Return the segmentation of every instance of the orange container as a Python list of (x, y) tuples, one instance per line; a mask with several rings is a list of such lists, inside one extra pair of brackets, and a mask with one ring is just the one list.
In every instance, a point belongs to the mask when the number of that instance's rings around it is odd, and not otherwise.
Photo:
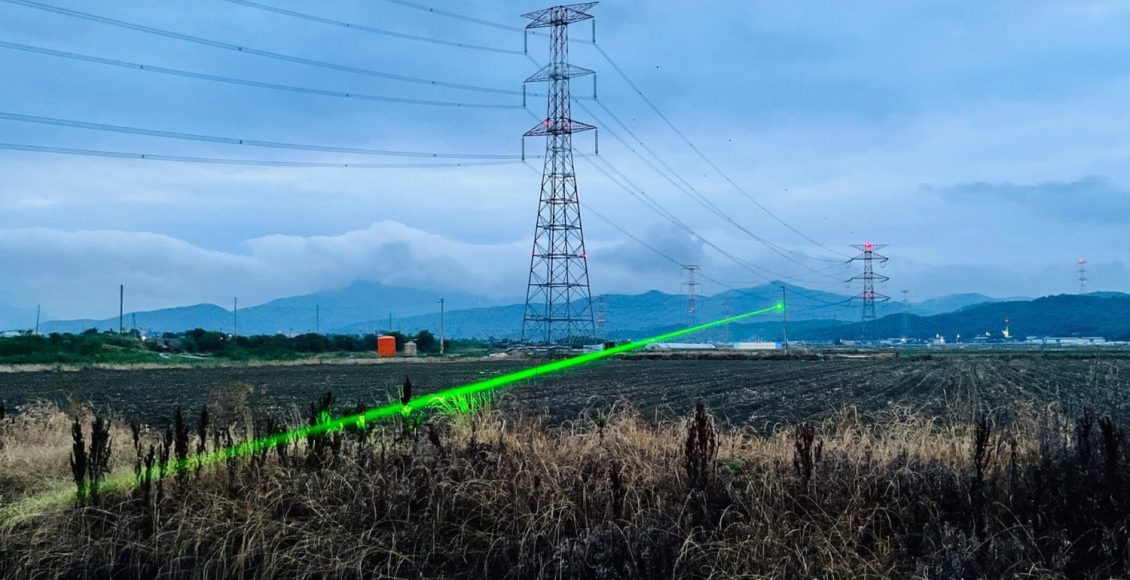
[(377, 353), (378, 357), (396, 357), (396, 342), (394, 336), (379, 336), (377, 340)]

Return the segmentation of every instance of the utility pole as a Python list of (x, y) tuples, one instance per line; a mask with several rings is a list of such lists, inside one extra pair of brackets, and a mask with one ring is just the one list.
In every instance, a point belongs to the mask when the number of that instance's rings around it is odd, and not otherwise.
[(440, 311), (440, 354), (443, 355), (445, 351), (444, 343), (445, 341), (445, 298), (439, 299)]
[(552, 7), (522, 15), (531, 20), (525, 31), (550, 27), (550, 62), (524, 82), (548, 82), (547, 110), (545, 118), (523, 135), (523, 151), (526, 137), (546, 137), (546, 143), (538, 213), (535, 229), (524, 312), (522, 337), (525, 343), (547, 345), (594, 335), (595, 328), (590, 292), (588, 268), (573, 159), (572, 134), (595, 129), (594, 126), (571, 119), (570, 78), (593, 74), (591, 70), (571, 65), (568, 56), (568, 25), (593, 18), (587, 12), (595, 3), (585, 3)]
[(238, 338), (238, 296), (233, 299), (233, 337)]
[(119, 335), (124, 335), (124, 284), (120, 284), (119, 305)]
[(41, 305), (37, 305), (36, 318), (35, 320), (34, 335), (39, 335), (39, 328), (41, 309)]
[(702, 269), (700, 265), (689, 264), (687, 265), (682, 265), (682, 271), (685, 273), (687, 281), (682, 283), (682, 287), (686, 289), (687, 295), (687, 311), (691, 326), (697, 325), (697, 295), (702, 285), (696, 279), (696, 273)]
[(885, 284), (890, 277), (874, 273), (873, 264), (876, 260), (882, 264), (886, 262), (888, 258), (877, 253), (877, 250), (884, 248), (886, 244), (874, 244), (870, 242), (851, 246), (861, 251), (859, 255), (848, 260), (849, 264), (856, 261), (862, 261), (864, 269), (862, 273), (849, 279), (848, 282), (857, 281), (862, 281), (864, 291), (852, 298), (862, 300), (863, 308), (861, 323), (861, 340), (866, 341), (872, 338), (870, 335), (873, 324), (876, 319), (875, 303), (888, 301), (889, 297), (876, 292), (874, 286), (875, 280)]
[(393, 317), (391, 312), (390, 311), (388, 318), (388, 322), (387, 333), (391, 333), (393, 331), (392, 326), (392, 321)]
[(320, 305), (316, 305), (316, 309), (315, 314), (316, 314), (315, 321), (315, 333), (320, 335)]
[(1079, 290), (1080, 294), (1085, 294), (1088, 281), (1086, 268), (1087, 264), (1087, 259), (1081, 258), (1077, 260), (1079, 276), (1078, 280), (1079, 284)]
[(789, 351), (789, 343), (787, 331), (788, 321), (787, 292), (787, 287), (783, 285), (781, 286), (782, 300), (782, 314), (783, 346), (785, 351)]

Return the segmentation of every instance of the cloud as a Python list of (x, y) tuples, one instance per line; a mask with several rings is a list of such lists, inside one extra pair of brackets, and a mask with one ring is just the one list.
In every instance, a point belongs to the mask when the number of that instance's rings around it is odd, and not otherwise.
[(1124, 224), (1130, 217), (1130, 191), (1117, 187), (1107, 178), (1100, 176), (1089, 176), (1078, 180), (1066, 182), (1052, 181), (1027, 185), (1008, 183), (996, 183), (980, 182), (956, 185), (934, 190), (942, 198), (953, 203), (978, 206), (996, 205), (1008, 210), (1025, 212), (1033, 216), (1052, 221), (1086, 224)]
[[(125, 284), (127, 310), (143, 310), (199, 303), (229, 304), (236, 295), (247, 307), (277, 298), (339, 288), (358, 280), (437, 291), (450, 290), (520, 301), (527, 278), (529, 240), (523, 239), (493, 243), (464, 242), (387, 219), (365, 228), (328, 236), (268, 235), (245, 240), (237, 250), (213, 250), (167, 235), (145, 232), (40, 228), (0, 229), (0, 265), (9, 281), (0, 288), (0, 306), (33, 307), (39, 303), (52, 318), (105, 317), (117, 313), (118, 284)], [(632, 241), (605, 242), (588, 240), (594, 286), (601, 291), (639, 291), (655, 288), (677, 289), (679, 267)], [(700, 242), (670, 226), (655, 226), (644, 237), (651, 246), (683, 263), (711, 264)]]
[(670, 257), (681, 264), (701, 264), (708, 259), (702, 242), (672, 225), (662, 224), (652, 226), (641, 239), (657, 251), (654, 252), (631, 240), (614, 243), (601, 250), (599, 254), (602, 266), (620, 268), (628, 272), (639, 274), (669, 273), (679, 268), (664, 256)]
[(590, 254), (590, 274), (595, 293), (637, 291), (660, 289), (667, 291), (677, 291), (681, 264), (712, 264), (701, 241), (668, 224), (658, 224), (651, 227), (639, 238), (656, 251), (649, 249), (632, 240), (626, 240), (603, 244), (594, 244)]
[(250, 305), (281, 297), (340, 287), (359, 279), (391, 285), (458, 290), (501, 297), (514, 295), (515, 281), (523, 279), (525, 243), (476, 244), (457, 241), (391, 221), (381, 221), (365, 229), (332, 236), (266, 236), (248, 240), (243, 252), (213, 251), (166, 235), (138, 232), (29, 228), (0, 230), (0, 264), (8, 279), (0, 293), (0, 302), (10, 305), (40, 305), (54, 317), (104, 316), (116, 312), (118, 283), (126, 285), (128, 309), (139, 310), (204, 302), (227, 304), (234, 295)]

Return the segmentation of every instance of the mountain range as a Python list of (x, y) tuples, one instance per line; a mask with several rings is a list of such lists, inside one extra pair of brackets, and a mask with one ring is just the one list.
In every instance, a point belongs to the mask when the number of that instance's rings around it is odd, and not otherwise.
[[(495, 299), (468, 293), (444, 293), (364, 282), (357, 282), (336, 290), (280, 299), (238, 310), (238, 332), (242, 334), (294, 334), (317, 331), (329, 333), (360, 334), (397, 330), (408, 333), (439, 329), (439, 299), (446, 300), (445, 327), (448, 336), (471, 338), (516, 338), (520, 335), (523, 306), (520, 301)], [(1112, 339), (1126, 336), (1130, 312), (1130, 295), (1109, 292), (1075, 296), (998, 299), (979, 294), (955, 294), (907, 304), (893, 301), (877, 305), (876, 336), (902, 336), (905, 329), (911, 337), (999, 334), (1009, 318), (1012, 335), (1100, 335)], [(789, 333), (792, 339), (824, 340), (857, 338), (861, 306), (849, 296), (779, 283), (772, 284), (696, 297), (696, 319), (703, 321), (755, 310), (784, 301), (788, 304)], [(609, 294), (596, 298), (594, 308), (605, 311), (605, 335), (611, 338), (629, 338), (689, 324), (687, 296), (654, 291), (637, 294)], [(125, 314), (124, 325), (150, 333), (177, 332), (196, 327), (231, 333), (237, 321), (234, 311), (210, 303)], [(719, 328), (702, 337), (711, 340), (780, 339), (784, 330), (781, 316), (774, 314), (770, 318)], [(54, 320), (40, 323), (40, 332), (80, 332), (90, 328), (117, 329), (118, 318), (105, 319)]]

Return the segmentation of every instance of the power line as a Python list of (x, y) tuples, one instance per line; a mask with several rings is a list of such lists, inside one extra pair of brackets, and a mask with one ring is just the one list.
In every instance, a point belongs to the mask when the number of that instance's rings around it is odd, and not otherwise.
[(6, 120), (120, 133), (141, 135), (154, 137), (207, 142), (235, 145), (282, 149), (400, 157), (449, 159), (519, 160), (522, 156), (515, 154), (500, 155), (495, 154), (438, 153), (348, 147), (290, 143), (226, 137), (122, 126), (39, 116), (25, 115), (0, 111), (0, 120)]
[(434, 14), (495, 28), (518, 32), (524, 32), (523, 28), (513, 26), (482, 19), (434, 8), (418, 3), (405, 0), (386, 0), (387, 2), (427, 12)]
[[(800, 267), (818, 275), (833, 279), (825, 270), (818, 270), (799, 261), (790, 254), (803, 258), (840, 264), (839, 260), (812, 257), (800, 252), (782, 247), (758, 235), (737, 221), (702, 194), (667, 163), (641, 139), (612, 111), (601, 101), (595, 100), (611, 118), (664, 168), (682, 183), (678, 182), (650, 161), (614, 131), (609, 128), (607, 123), (600, 122), (600, 118), (581, 102), (573, 100), (582, 110), (595, 119), (610, 134), (657, 174), (669, 182), (672, 186), (704, 207), (713, 214), (727, 222), (770, 250)], [(532, 57), (528, 57), (535, 64), (539, 63)]]
[[(586, 213), (593, 215), (606, 223), (636, 243), (675, 265), (681, 267), (683, 266), (683, 262), (662, 251), (633, 234), (608, 217), (597, 211), (588, 204), (582, 202), (581, 204)], [(701, 273), (700, 277), (725, 288), (738, 292), (742, 291), (727, 284), (719, 281)]]
[[(841, 263), (841, 260), (828, 258), (814, 257), (801, 252), (783, 247), (757, 235), (737, 223), (727, 214), (712, 202), (666, 162), (650, 147), (639, 137), (601, 100), (595, 101), (603, 110), (611, 118), (633, 139), (679, 182), (678, 184), (670, 177), (660, 171), (644, 159), (641, 154), (625, 143), (622, 138), (616, 138), (661, 176), (675, 187), (694, 197), (699, 198), (706, 207), (714, 213), (725, 219), (764, 245), (778, 253), (787, 252), (804, 259), (819, 261)], [(585, 107), (583, 103), (577, 103), (580, 107), (591, 115), (591, 111)]]
[[(635, 192), (628, 186), (621, 182), (602, 167), (598, 165), (591, 158), (586, 160), (615, 184), (673, 223), (682, 230), (716, 251), (739, 266), (750, 271), (770, 283), (777, 283), (782, 279), (792, 279), (764, 269), (742, 260), (701, 235), (695, 230), (662, 207), (642, 190)], [(674, 264), (680, 266), (684, 263), (660, 251), (617, 225), (608, 218), (598, 213), (586, 204), (582, 204), (586, 211), (596, 214), (629, 238)], [(835, 303), (816, 296), (804, 289), (793, 286), (793, 291), (811, 300), (826, 305), (823, 307), (838, 307), (850, 303), (850, 298)], [(704, 279), (738, 292), (743, 292), (727, 283), (702, 275)], [(598, 156), (609, 168), (622, 176), (616, 168)], [(777, 276), (776, 280), (769, 276)], [(795, 283), (801, 281), (793, 279)]]
[(724, 172), (689, 139), (643, 92), (631, 79), (626, 73), (607, 53), (601, 46), (594, 42), (593, 46), (597, 51), (613, 68), (618, 74), (633, 90), (659, 117), (669, 128), (719, 175), (743, 196), (776, 221), (797, 235), (825, 250), (837, 255), (846, 256), (846, 254), (828, 247), (805, 234), (778, 216), (758, 201)]
[[(721, 209), (682, 177), (644, 142), (614, 113), (600, 101), (595, 100), (604, 110), (613, 119), (661, 165), (683, 184), (678, 183), (640, 153), (613, 130), (580, 101), (572, 99), (582, 110), (595, 119), (610, 134), (657, 174), (662, 177), (678, 190), (694, 200), (716, 216), (722, 219), (783, 258), (815, 274), (833, 279), (827, 272), (827, 268), (819, 271), (789, 255), (790, 253), (804, 258), (840, 264), (838, 260), (817, 258), (792, 250), (784, 248), (758, 235), (732, 218), (728, 213)], [(529, 57), (534, 64), (539, 64), (533, 57)], [(530, 112), (533, 117), (538, 118), (534, 113)], [(620, 174), (623, 179), (628, 179)]]
[(480, 51), (516, 55), (524, 54), (522, 50), (509, 49), (451, 41), (388, 30), (365, 25), (338, 20), (264, 4), (247, 0), (221, 0), (235, 4), (291, 17), (349, 29), (407, 40)]
[[(669, 221), (677, 227), (713, 249), (736, 264), (748, 270), (768, 282), (774, 282), (781, 279), (789, 279), (799, 282), (797, 279), (764, 269), (738, 257), (700, 234), (676, 216), (664, 208), (641, 188), (625, 176), (605, 159), (599, 157), (585, 158), (590, 164), (601, 172), (611, 181), (634, 197), (643, 201), (645, 205)], [(600, 160), (618, 175), (624, 182), (614, 177), (606, 170), (595, 162), (594, 158)]]
[(426, 106), (485, 109), (522, 109), (520, 105), (481, 103), (473, 103), (383, 96), (352, 92), (347, 92), (265, 82), (209, 74), (100, 57), (11, 42), (0, 41), (0, 48), (3, 48), (84, 62), (200, 80), (267, 89), (330, 97)]
[[(665, 208), (657, 201), (639, 186), (626, 176), (606, 159), (601, 157), (594, 157), (585, 159), (616, 185), (638, 199), (655, 212), (685, 232), (706, 244), (740, 266), (754, 273), (768, 282), (774, 282), (780, 280), (790, 280), (800, 283), (811, 283), (795, 277), (786, 275), (757, 266), (732, 254), (700, 234), (674, 214)], [(609, 169), (600, 166), (593, 160), (599, 160)], [(608, 170), (614, 172), (619, 179), (612, 176)]]
[[(732, 218), (729, 214), (717, 206), (680, 176), (649, 147), (640, 139), (610, 110), (599, 101), (597, 101), (609, 116), (613, 118), (618, 124), (646, 150), (669, 172), (685, 184), (678, 183), (649, 161), (618, 135), (605, 126), (605, 130), (626, 147), (641, 160), (678, 190), (704, 207), (709, 211), (741, 231), (770, 250), (787, 260), (801, 267), (819, 275), (828, 276), (827, 274), (802, 263), (788, 253), (792, 253), (810, 259), (825, 260), (782, 248), (776, 244), (758, 235)], [(577, 103), (585, 112), (599, 121), (599, 117), (594, 114), (582, 103)]]
[[(803, 239), (833, 254), (846, 257), (847, 255), (824, 244), (808, 236), (767, 208), (725, 173), (688, 138), (643, 92), (617, 63), (596, 43), (594, 38), (593, 42), (584, 44), (591, 44), (648, 106), (700, 157), (719, 175), (744, 197), (773, 219)], [(495, 22), (465, 16), (440, 10), (406, 0), (385, 0), (393, 3), (407, 6), (431, 13), (452, 17), (490, 27), (520, 32), (524, 32), (522, 29)], [(585, 41), (573, 40), (577, 42)]]
[(28, 0), (0, 0), (4, 2), (131, 30), (221, 49), (320, 68), (416, 84), (495, 94), (514, 95), (522, 95), (520, 91), (430, 79), (329, 62), (262, 50), (144, 25), (133, 23)]
[(225, 165), (318, 168), (361, 169), (401, 169), (466, 167), (511, 164), (519, 161), (489, 161), (419, 164), (369, 163), (344, 163), (232, 159), (169, 155), (110, 151), (4, 143), (0, 143), (0, 149), (7, 150), (70, 155), (142, 160)]

